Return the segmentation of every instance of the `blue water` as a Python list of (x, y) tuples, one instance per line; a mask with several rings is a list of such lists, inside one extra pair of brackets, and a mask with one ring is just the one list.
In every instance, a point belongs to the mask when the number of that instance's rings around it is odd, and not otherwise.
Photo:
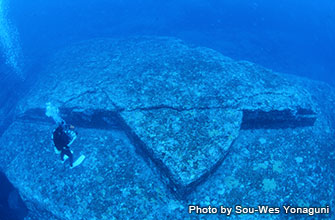
[(18, 100), (22, 91), (25, 91), (36, 77), (46, 58), (56, 50), (77, 41), (99, 37), (113, 37), (117, 38), (138, 35), (161, 35), (177, 37), (191, 44), (209, 47), (219, 51), (223, 54), (238, 60), (248, 60), (262, 65), (275, 71), (293, 74), (323, 81), (335, 86), (335, 0), (272, 0), (170, 0), (166, 1), (158, 0), (61, 0), (54, 1), (40, 0), (12, 0), (7, 3), (5, 20), (0, 20), (0, 28), (2, 22), (7, 22), (11, 25), (7, 31), (2, 28), (0, 34), (8, 34), (11, 46), (0, 48), (0, 83), (1, 89), (0, 104), (8, 106), (9, 111), (12, 104)]
[(120, 37), (132, 35), (165, 35), (178, 37), (188, 42), (209, 47), (217, 50), (228, 56), (238, 59), (249, 60), (277, 71), (304, 76), (334, 84), (335, 61), (333, 62), (335, 55), (335, 2), (330, 0), (317, 1), (311, 0), (302, 1), (298, 0), (269, 1), (265, 0), (250, 1), (242, 0), (215, 0), (203, 1), (199, 0), (169, 1), (135, 0), (129, 1), (89, 0), (49, 1), (37, 0), (33, 1), (17, 0), (12, 0), (10, 4), (10, 15), (19, 30), (22, 47), (28, 63), (33, 62), (53, 50), (75, 41), (96, 37)]

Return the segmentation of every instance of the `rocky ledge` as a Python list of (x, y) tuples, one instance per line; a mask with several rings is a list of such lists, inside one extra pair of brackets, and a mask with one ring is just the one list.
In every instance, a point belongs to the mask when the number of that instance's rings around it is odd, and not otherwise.
[[(207, 48), (191, 47), (176, 39), (161, 37), (142, 37), (123, 40), (101, 39), (82, 42), (62, 50), (53, 56), (43, 72), (43, 76), (17, 107), (16, 120), (1, 138), (1, 168), (20, 191), (24, 199), (35, 206), (42, 207), (59, 219), (101, 219), (146, 217), (167, 218), (173, 214), (185, 219), (187, 203), (192, 201), (196, 204), (216, 204), (212, 201), (231, 203), (227, 198), (237, 203), (254, 204), (253, 199), (264, 197), (264, 201), (274, 204), (281, 198), (290, 198), (298, 183), (294, 177), (302, 177), (301, 172), (315, 173), (317, 168), (321, 176), (314, 180), (299, 179), (307, 188), (311, 185), (329, 187), (326, 194), (315, 194), (313, 199), (318, 198), (334, 206), (334, 167), (330, 165), (334, 160), (334, 109), (331, 104), (335, 97), (334, 90), (326, 85), (274, 72), (246, 61), (235, 61)], [(44, 114), (47, 101), (59, 106), (63, 119), (79, 128), (80, 136), (74, 150), (85, 154), (88, 158), (81, 166), (70, 172), (59, 164), (50, 144), (50, 133), (54, 127), (53, 122)], [(302, 170), (296, 170), (297, 164), (289, 159), (287, 152), (306, 151), (295, 158)], [(283, 191), (275, 191), (283, 178), (292, 181), (286, 187), (283, 181), (280, 186), (292, 191), (284, 197)], [(154, 209), (166, 206), (164, 214)], [(314, 204), (309, 198), (303, 198), (304, 203)], [(249, 199), (245, 197), (249, 189), (253, 193)], [(322, 152), (329, 154), (321, 156), (312, 152)], [(130, 211), (132, 207), (139, 211), (135, 213)], [(291, 172), (293, 176), (287, 176), (286, 172)], [(273, 195), (263, 194), (272, 191)]]

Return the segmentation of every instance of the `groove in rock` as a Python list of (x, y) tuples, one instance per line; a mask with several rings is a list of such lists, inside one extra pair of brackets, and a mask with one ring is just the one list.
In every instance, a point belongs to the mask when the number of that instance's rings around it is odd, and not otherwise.
[(242, 120), (241, 129), (247, 130), (248, 129), (277, 129), (294, 128), (312, 126), (314, 125), (316, 118), (316, 114), (312, 110), (308, 109), (301, 108), (297, 108), (297, 110), (295, 111), (289, 109), (281, 110), (264, 111), (260, 110), (243, 110), (243, 116)]
[[(196, 187), (207, 179), (223, 162), (229, 153), (229, 149), (227, 152), (214, 166), (199, 178), (193, 182), (187, 185), (181, 185), (173, 181), (173, 175), (167, 166), (158, 158), (154, 154), (127, 124), (120, 115), (120, 110), (113, 111), (99, 110), (85, 110), (81, 111), (71, 108), (61, 108), (60, 112), (65, 121), (79, 127), (99, 129), (118, 129), (124, 131), (135, 147), (137, 152), (142, 156), (147, 163), (153, 162), (158, 169), (165, 178), (167, 186), (179, 199), (186, 199), (187, 195), (193, 191)], [(268, 112), (260, 110), (243, 110), (243, 117), (241, 127), (241, 129), (258, 129), (262, 128), (267, 129), (293, 128), (305, 126), (313, 126), (316, 119), (315, 113), (308, 109), (297, 108), (296, 112), (288, 109), (279, 111), (279, 110), (268, 111)], [(52, 119), (45, 116), (45, 109), (30, 109), (22, 115), (17, 118), (23, 120), (41, 121), (53, 123)], [(143, 111), (148, 110), (154, 110), (164, 108), (170, 108), (179, 111), (183, 111), (187, 109), (175, 109), (174, 107), (162, 106), (142, 109)], [(230, 147), (234, 144), (234, 140), (230, 146)]]
[[(61, 117), (68, 123), (72, 124), (79, 127), (87, 128), (104, 129), (108, 130), (109, 129), (121, 129), (121, 124), (120, 117), (118, 113), (114, 111), (109, 111), (98, 109), (79, 110), (72, 108), (61, 108), (60, 113)], [(45, 115), (45, 109), (35, 108), (36, 109), (31, 109), (27, 111), (23, 114), (18, 116), (17, 119), (23, 120), (36, 121), (40, 121), (45, 122), (54, 123), (53, 120)]]

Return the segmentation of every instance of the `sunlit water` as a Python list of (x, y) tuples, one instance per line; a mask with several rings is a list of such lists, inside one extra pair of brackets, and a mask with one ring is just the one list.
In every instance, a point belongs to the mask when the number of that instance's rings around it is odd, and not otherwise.
[(8, 5), (7, 1), (3, 0), (0, 0), (0, 45), (1, 53), (3, 53), (6, 61), (6, 63), (16, 75), (20, 78), (24, 78), (23, 72), (22, 69), (22, 61), (23, 63), (21, 47), (20, 45), (18, 32), (17, 30), (8, 19), (7, 15)]

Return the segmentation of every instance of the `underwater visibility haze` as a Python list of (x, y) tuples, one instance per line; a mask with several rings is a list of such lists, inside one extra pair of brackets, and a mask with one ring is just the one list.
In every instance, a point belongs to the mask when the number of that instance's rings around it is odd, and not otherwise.
[(173, 0), (169, 1), (137, 0), (80, 0), (56, 1), (34, 0), (0, 0), (0, 220), (160, 219), (220, 219), (228, 216), (233, 219), (335, 219), (335, 104), (335, 2), (330, 0), (314, 1), (284, 0), (280, 1), (258, 0), (251, 1), (241, 0)]

